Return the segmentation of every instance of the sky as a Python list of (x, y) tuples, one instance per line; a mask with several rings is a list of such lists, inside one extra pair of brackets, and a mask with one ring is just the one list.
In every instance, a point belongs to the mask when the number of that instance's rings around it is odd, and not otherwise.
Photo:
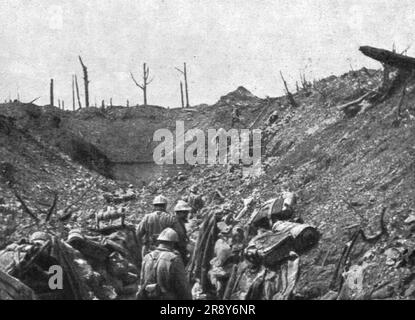
[(174, 69), (187, 63), (188, 69), (190, 104), (214, 103), (223, 95), (242, 85), (259, 97), (283, 95), (283, 85), (279, 76), (280, 69), (293, 90), (301, 72), (310, 80), (335, 75), (363, 67), (379, 68), (380, 64), (362, 55), (358, 50), (359, 46), (366, 45), (390, 49), (394, 43), (399, 51), (413, 45), (407, 53), (415, 56), (415, 7), (412, 0), (302, 0), (226, 0), (148, 0), (0, 0), (0, 101), (19, 96), (21, 101), (27, 102), (39, 97), (38, 104), (49, 104), (49, 82), (52, 77), (55, 83), (55, 100), (64, 99), (66, 108), (72, 108), (71, 77), (75, 72), (82, 82), (82, 70), (78, 60), (80, 54), (89, 71), (90, 85), (90, 104), (100, 104), (103, 98), (107, 103), (111, 97), (114, 105), (125, 105), (128, 98), (131, 106), (143, 102), (141, 90), (135, 86), (129, 75), (130, 71), (141, 79), (142, 63), (146, 62), (154, 79), (148, 88), (148, 103), (174, 108), (180, 106), (179, 82), (182, 76)]

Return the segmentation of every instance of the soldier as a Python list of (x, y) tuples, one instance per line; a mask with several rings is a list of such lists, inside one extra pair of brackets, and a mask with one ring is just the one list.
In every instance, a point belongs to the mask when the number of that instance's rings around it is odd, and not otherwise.
[(159, 243), (158, 247), (153, 251), (144, 257), (141, 273), (139, 290), (136, 297), (141, 300), (191, 300), (192, 296), (190, 286), (186, 278), (184, 265), (180, 255), (174, 249), (174, 245), (178, 243), (179, 237), (177, 233), (171, 228), (165, 228), (160, 234), (157, 239)]
[(202, 197), (198, 192), (198, 190), (197, 186), (193, 185), (189, 188), (189, 192), (188, 196), (183, 199), (184, 200), (189, 204), (192, 209), (191, 211), (191, 215), (194, 216), (202, 209), (204, 205), (204, 201)]
[(169, 227), (173, 227), (176, 222), (176, 220), (174, 216), (166, 212), (167, 204), (167, 199), (161, 195), (157, 195), (153, 201), (153, 205), (156, 210), (153, 212), (144, 216), (144, 217), (137, 227), (137, 237), (141, 240), (143, 245), (142, 250), (142, 257), (155, 248), (157, 236), (166, 228)]
[(176, 216), (176, 221), (173, 228), (177, 233), (179, 239), (177, 245), (177, 249), (180, 253), (184, 263), (186, 265), (189, 259), (187, 255), (188, 255), (187, 248), (188, 238), (186, 229), (185, 225), (188, 221), (188, 216), (192, 209), (185, 201), (179, 200), (176, 205), (174, 209)]
[(240, 113), (238, 108), (237, 107), (233, 107), (232, 114), (232, 120), (231, 127), (234, 127), (235, 123), (239, 123), (240, 121)]

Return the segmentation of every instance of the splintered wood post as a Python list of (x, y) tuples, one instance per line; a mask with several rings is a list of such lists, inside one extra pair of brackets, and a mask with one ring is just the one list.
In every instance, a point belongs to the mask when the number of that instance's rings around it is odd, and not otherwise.
[(183, 88), (183, 84), (184, 83), (180, 82), (180, 86), (181, 102), (182, 108), (184, 108), (184, 101)]
[(126, 103), (126, 107), (129, 107), (129, 100), (127, 99)]
[(186, 63), (184, 63), (184, 74), (185, 86), (186, 102), (186, 106), (187, 108), (190, 107), (189, 100), (188, 87), (187, 74)]
[(53, 106), (54, 106), (54, 81), (52, 78), (50, 81), (50, 105)]
[(113, 105), (112, 100), (112, 96), (110, 99), (110, 105), (112, 108)]
[(77, 77), (76, 73), (74, 77), (75, 81), (76, 93), (79, 107), (81, 110), (82, 106), (80, 98), (79, 88), (77, 78)]
[(59, 98), (58, 100), (58, 106), (60, 110), (61, 108), (61, 102)]
[(65, 105), (64, 100), (62, 100), (62, 108), (64, 111), (64, 107)]
[(85, 97), (85, 107), (89, 107), (89, 84), (87, 67), (84, 64), (82, 60), (81, 56), (79, 56), (79, 60), (83, 70), (84, 79)]
[(280, 73), (282, 80), (284, 84), (286, 94), (289, 100), (291, 105), (293, 108), (297, 108), (298, 106), (293, 96), (289, 90), (286, 82), (281, 71), (280, 72)]
[(75, 110), (75, 86), (74, 75), (72, 75), (72, 106), (74, 112)]
[(149, 67), (145, 64), (147, 63), (143, 63), (143, 84), (139, 84), (134, 77), (134, 76), (131, 71), (130, 74), (130, 75), (132, 79), (136, 86), (140, 88), (143, 92), (144, 105), (147, 105), (147, 87), (153, 80), (154, 79), (149, 80)]
[(103, 99), (101, 103), (101, 108), (104, 109), (105, 107), (105, 102)]

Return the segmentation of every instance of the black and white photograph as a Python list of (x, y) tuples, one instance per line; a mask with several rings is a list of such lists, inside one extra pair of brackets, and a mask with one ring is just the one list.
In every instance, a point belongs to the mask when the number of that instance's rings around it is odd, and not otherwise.
[(256, 316), (261, 309), (258, 300), (414, 300), (415, 294), (415, 8), (413, 0), (228, 0), (4, 0), (0, 1), (0, 250), (0, 300), (129, 300), (155, 310), (155, 315), (194, 317)]

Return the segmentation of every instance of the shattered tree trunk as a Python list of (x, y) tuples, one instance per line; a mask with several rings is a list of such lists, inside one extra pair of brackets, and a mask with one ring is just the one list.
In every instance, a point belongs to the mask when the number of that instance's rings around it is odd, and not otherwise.
[(50, 105), (53, 106), (54, 106), (54, 81), (52, 78), (50, 81)]
[(84, 79), (85, 97), (85, 107), (89, 107), (89, 84), (87, 67), (84, 64), (81, 57), (79, 55), (79, 60), (83, 70)]
[(358, 49), (363, 53), (363, 54), (371, 58), (380, 62), (396, 68), (410, 70), (415, 70), (415, 58), (406, 56), (405, 55), (396, 53), (388, 50), (376, 48), (368, 46), (363, 46)]
[(75, 80), (75, 84), (77, 97), (78, 103), (80, 110), (82, 107), (82, 106), (80, 98), (79, 88), (77, 79), (77, 75), (75, 74), (74, 78)]
[(144, 104), (146, 107), (147, 103), (147, 86), (146, 67), (146, 63), (144, 63), (143, 66), (143, 86), (142, 91), (143, 89)]
[(280, 72), (280, 73), (285, 89), (286, 94), (289, 100), (291, 105), (293, 108), (297, 108), (298, 106), (293, 96), (289, 90), (286, 82), (281, 71)]
[(188, 88), (187, 74), (186, 63), (184, 63), (184, 74), (185, 86), (186, 102), (186, 106), (187, 108), (190, 107), (189, 99)]
[(75, 84), (74, 75), (72, 75), (72, 103), (73, 111), (75, 111)]
[(187, 72), (186, 63), (184, 63), (184, 67), (183, 70), (182, 70), (178, 68), (174, 68), (184, 76), (185, 88), (186, 102), (186, 106), (187, 108), (190, 107), (189, 98), (188, 89)]
[[(384, 67), (383, 83), (381, 88), (381, 95), (377, 100), (382, 101), (393, 94), (399, 91), (402, 87), (407, 85), (410, 80), (414, 78), (415, 70), (415, 58), (406, 56), (393, 51), (367, 46), (361, 46), (359, 49), (363, 54), (382, 63)], [(390, 68), (394, 68), (399, 69), (393, 80), (389, 79)]]
[(181, 102), (182, 108), (184, 108), (184, 101), (183, 88), (183, 84), (184, 83), (180, 82), (180, 86)]

